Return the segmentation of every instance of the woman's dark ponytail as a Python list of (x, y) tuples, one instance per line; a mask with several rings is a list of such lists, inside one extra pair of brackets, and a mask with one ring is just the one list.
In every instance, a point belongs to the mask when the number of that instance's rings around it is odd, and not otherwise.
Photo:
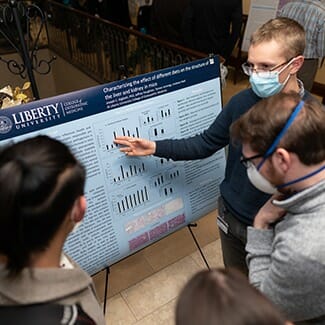
[(10, 275), (17, 275), (23, 268), (28, 266), (32, 254), (44, 250), (60, 226), (77, 197), (83, 194), (85, 175), (84, 169), (65, 145), (58, 141), (45, 136), (40, 136), (20, 142), (4, 149), (0, 155), (0, 250), (0, 254), (6, 256), (7, 260), (6, 266)]
[(9, 257), (8, 260), (8, 268), (16, 274), (16, 269), (21, 269), (26, 263), (27, 255), (26, 257), (24, 242), (23, 221), (19, 209), (21, 205), (20, 200), (20, 193), (25, 171), (21, 168), (21, 164), (15, 160), (6, 162), (0, 170), (0, 185), (1, 191), (0, 200), (1, 214), (0, 229), (1, 234), (0, 243), (0, 251)]

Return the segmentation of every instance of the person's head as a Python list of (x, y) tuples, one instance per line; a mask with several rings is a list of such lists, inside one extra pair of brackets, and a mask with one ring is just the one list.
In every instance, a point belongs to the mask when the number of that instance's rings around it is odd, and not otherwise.
[(325, 110), (319, 101), (311, 98), (303, 102), (299, 95), (293, 92), (288, 94), (282, 93), (260, 101), (231, 125), (231, 135), (234, 141), (242, 143), (243, 163), (247, 168), (248, 176), (254, 185), (262, 191), (271, 194), (277, 189), (283, 192), (294, 192), (310, 185), (321, 177), (325, 163)]
[(82, 220), (86, 207), (86, 203), (83, 195), (85, 179), (85, 170), (72, 154), (66, 145), (58, 141), (45, 136), (38, 136), (20, 142), (7, 147), (2, 150), (0, 156), (0, 186), (1, 190), (0, 199), (0, 255), (6, 258), (6, 267), (11, 275), (16, 275), (25, 267), (29, 266), (34, 255), (42, 252), (47, 249), (53, 239), (59, 231), (65, 239), (75, 224)]
[(176, 308), (176, 325), (275, 325), (284, 325), (286, 322), (282, 315), (278, 312), (268, 299), (261, 294), (258, 290), (250, 285), (246, 277), (238, 271), (230, 269), (213, 269), (201, 271), (192, 277), (180, 293)]
[(305, 47), (305, 32), (302, 26), (294, 20), (288, 18), (280, 17), (268, 21), (257, 29), (251, 36), (247, 62), (243, 66), (244, 72), (250, 76), (250, 82), (253, 90), (258, 96), (263, 98), (271, 96), (281, 91), (298, 90), (296, 75), (303, 63), (304, 59), (303, 54)]

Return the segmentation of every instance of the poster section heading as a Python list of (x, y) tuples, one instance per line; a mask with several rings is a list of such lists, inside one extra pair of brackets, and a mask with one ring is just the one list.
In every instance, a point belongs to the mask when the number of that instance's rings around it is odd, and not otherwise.
[[(14, 127), (6, 133), (0, 134), (5, 138), (0, 145), (40, 134), (45, 134), (66, 143), (86, 168), (87, 176), (85, 190), (88, 206), (84, 220), (76, 232), (69, 236), (64, 249), (76, 262), (90, 274), (93, 274), (200, 218), (216, 208), (219, 185), (224, 176), (225, 158), (223, 151), (203, 160), (183, 162), (175, 162), (155, 157), (129, 157), (120, 152), (113, 139), (118, 135), (125, 135), (160, 140), (166, 138), (183, 138), (197, 134), (209, 126), (221, 110), (221, 96), (219, 70), (219, 63), (217, 59), (205, 59), (177, 67), (170, 68), (134, 78), (92, 88), (0, 111), (0, 119), (9, 118), (13, 124), (20, 119), (25, 119), (20, 128)], [(117, 95), (114, 103), (107, 97), (131, 89), (129, 85), (143, 84), (154, 75), (160, 80), (151, 96), (144, 98), (144, 90), (139, 90), (130, 96)], [(2, 131), (6, 130), (7, 124), (0, 122)], [(86, 104), (75, 107), (79, 103)]]
[[(210, 80), (220, 74), (218, 61), (217, 57), (213, 58), (200, 60), (193, 63), (176, 66), (172, 68), (161, 70), (140, 76), (118, 81), (103, 85), (93, 87), (86, 89), (36, 101), (20, 106), (13, 107), (8, 110), (2, 110), (0, 116), (0, 140), (6, 139), (59, 124), (65, 123), (112, 109), (117, 108), (164, 94), (205, 81)], [(204, 69), (208, 66), (211, 66), (211, 62), (215, 69)]]

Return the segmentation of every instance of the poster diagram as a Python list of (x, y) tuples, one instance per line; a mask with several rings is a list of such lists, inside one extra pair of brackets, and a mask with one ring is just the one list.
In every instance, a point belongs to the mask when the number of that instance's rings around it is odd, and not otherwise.
[(216, 208), (220, 184), (224, 176), (225, 158), (223, 150), (206, 159), (186, 162), (177, 162), (152, 156), (144, 157), (129, 157), (120, 152), (119, 148), (113, 141), (118, 134), (159, 140), (166, 138), (181, 138), (191, 136), (203, 131), (211, 124), (221, 109), (221, 99), (219, 65), (218, 58), (209, 58), (154, 72), (144, 75), (59, 96), (34, 102), (6, 110), (0, 112), (0, 145), (10, 141), (16, 141), (39, 134), (46, 134), (67, 144), (86, 168), (87, 174), (85, 193), (88, 204), (87, 213), (78, 231), (70, 235), (64, 250), (91, 275), (200, 218)]

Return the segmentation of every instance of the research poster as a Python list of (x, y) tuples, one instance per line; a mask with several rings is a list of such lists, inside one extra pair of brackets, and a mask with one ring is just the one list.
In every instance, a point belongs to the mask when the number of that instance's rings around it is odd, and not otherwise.
[(284, 5), (291, 0), (251, 0), (247, 23), (244, 34), (242, 46), (242, 51), (247, 52), (249, 47), (250, 40), (252, 33), (256, 30), (263, 24), (269, 20), (276, 17)]
[(216, 208), (219, 185), (224, 176), (225, 162), (225, 154), (223, 150), (206, 159), (186, 162), (176, 162), (151, 156), (143, 157), (129, 157), (119, 151), (119, 147), (113, 142), (116, 135), (126, 135), (157, 140), (168, 138), (188, 137), (201, 132), (210, 125), (222, 108), (220, 82), (219, 62), (217, 56), (123, 80), (29, 103), (0, 111), (0, 146), (40, 134), (44, 134), (62, 141), (70, 147), (72, 151), (86, 168), (87, 178), (85, 190), (88, 206), (84, 220), (76, 232), (69, 235), (64, 250), (91, 275), (200, 218)]

